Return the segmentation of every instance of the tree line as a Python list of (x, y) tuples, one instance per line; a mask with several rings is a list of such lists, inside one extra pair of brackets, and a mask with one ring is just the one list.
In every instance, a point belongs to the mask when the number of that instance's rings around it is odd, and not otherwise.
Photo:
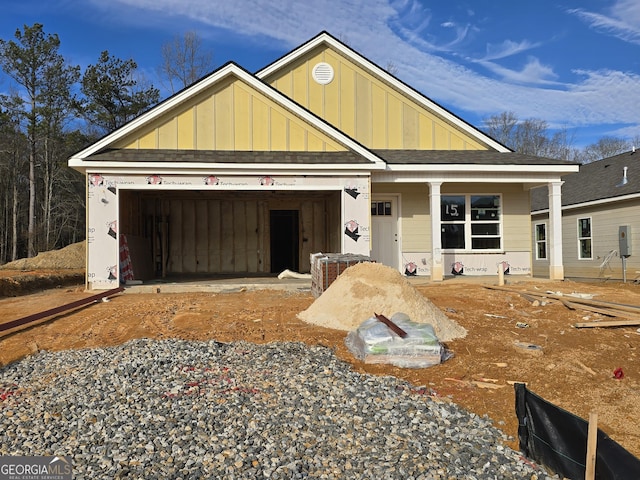
[[(34, 256), (39, 252), (58, 248), (85, 239), (85, 178), (67, 166), (68, 158), (106, 134), (118, 128), (159, 102), (160, 90), (145, 80), (139, 73), (135, 60), (115, 57), (106, 50), (100, 54), (95, 64), (90, 65), (82, 72), (79, 66), (69, 64), (61, 54), (59, 35), (46, 33), (42, 24), (37, 23), (15, 31), (14, 39), (0, 39), (0, 67), (9, 83), (0, 86), (0, 117), (0, 264), (20, 258)], [(190, 84), (211, 70), (211, 54), (202, 49), (199, 37), (192, 31), (177, 37), (162, 46), (163, 63), (158, 68), (159, 78), (172, 93)]]
[(565, 128), (552, 131), (546, 121), (536, 118), (521, 120), (512, 112), (505, 112), (486, 118), (483, 122), (483, 130), (490, 136), (516, 152), (524, 154), (576, 162), (582, 164), (588, 163), (629, 151), (635, 146), (640, 146), (640, 136), (627, 140), (612, 136), (605, 136), (581, 149), (574, 146), (574, 139), (570, 132)]
[[(0, 264), (20, 258), (31, 257), (40, 252), (59, 248), (85, 239), (85, 178), (67, 166), (68, 158), (106, 134), (120, 127), (160, 101), (160, 90), (138, 73), (136, 60), (119, 58), (104, 50), (95, 62), (82, 71), (79, 66), (69, 64), (60, 53), (59, 35), (46, 33), (42, 24), (36, 23), (16, 30), (14, 39), (0, 39), (0, 67), (10, 84), (0, 86), (0, 119)], [(521, 121), (512, 113), (507, 112), (485, 119), (483, 130), (492, 137), (517, 152), (566, 160), (585, 162), (607, 157), (630, 149), (631, 143), (608, 136), (582, 150), (574, 149), (569, 133), (563, 130), (552, 133), (545, 121), (534, 119)], [(195, 32), (188, 32), (183, 36), (175, 37), (161, 46), (162, 63), (158, 67), (158, 78), (164, 88), (171, 93), (187, 86), (212, 70), (212, 53), (203, 48), (201, 40)]]

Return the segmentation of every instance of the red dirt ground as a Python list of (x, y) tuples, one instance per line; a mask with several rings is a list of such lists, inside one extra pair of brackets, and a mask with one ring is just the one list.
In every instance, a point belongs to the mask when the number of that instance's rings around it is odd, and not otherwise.
[[(100, 302), (56, 317), (39, 325), (0, 338), (0, 366), (40, 350), (78, 349), (118, 344), (138, 337), (163, 338), (177, 337), (192, 340), (215, 339), (221, 341), (247, 340), (252, 342), (299, 341), (328, 347), (357, 371), (403, 378), (439, 397), (450, 400), (477, 414), (489, 416), (498, 427), (514, 438), (508, 445), (517, 449), (517, 428), (512, 381), (526, 382), (532, 392), (585, 419), (594, 411), (598, 413), (599, 427), (634, 455), (640, 456), (640, 366), (638, 359), (640, 348), (640, 325), (610, 328), (575, 328), (574, 323), (589, 320), (613, 318), (580, 309), (572, 310), (557, 301), (538, 306), (518, 294), (524, 291), (592, 294), (598, 300), (640, 306), (640, 286), (633, 283), (590, 283), (535, 281), (518, 282), (508, 278), (507, 290), (495, 290), (477, 282), (447, 281), (415, 287), (450, 317), (468, 330), (468, 336), (446, 344), (455, 356), (440, 365), (424, 369), (406, 369), (385, 365), (368, 365), (354, 359), (344, 344), (345, 332), (303, 323), (295, 316), (315, 300), (309, 292), (255, 290), (230, 293), (202, 293), (118, 294), (108, 302)], [(78, 271), (23, 272), (0, 270), (0, 285), (12, 285), (5, 295), (27, 293), (34, 284), (49, 289), (36, 293), (0, 298), (1, 323), (90, 296), (78, 279)], [(540, 346), (542, 354), (515, 346), (515, 341)], [(618, 380), (613, 373), (618, 367), (625, 376)], [(68, 280), (76, 285), (65, 286)]]

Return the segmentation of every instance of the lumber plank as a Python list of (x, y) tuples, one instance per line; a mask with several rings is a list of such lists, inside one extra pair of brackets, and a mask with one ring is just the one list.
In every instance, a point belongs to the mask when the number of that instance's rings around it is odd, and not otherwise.
[(36, 325), (47, 321), (52, 317), (59, 314), (98, 302), (99, 301), (110, 297), (124, 291), (124, 287), (121, 286), (116, 288), (105, 291), (62, 305), (33, 314), (28, 315), (18, 319), (0, 323), (0, 337), (13, 333), (21, 329)]
[(520, 295), (527, 300), (531, 302), (537, 298), (543, 299), (550, 300), (549, 294), (543, 292), (529, 291), (521, 291), (506, 287), (492, 286), (485, 286), (485, 288), (495, 290), (499, 290)]
[(374, 315), (379, 321), (383, 323), (388, 327), (395, 333), (402, 338), (405, 338), (407, 335), (407, 333), (392, 321), (383, 315), (381, 314), (374, 313)]
[(618, 320), (606, 321), (582, 322), (574, 324), (574, 328), (610, 327), (627, 326), (640, 326), (640, 319), (637, 320)]
[[(514, 290), (506, 287), (486, 286), (486, 288), (507, 291), (514, 293), (535, 296), (557, 300), (566, 305), (565, 301), (568, 302), (575, 308), (577, 308), (576, 304), (597, 307), (602, 307), (636, 314), (640, 317), (640, 306), (590, 299), (576, 297), (569, 295), (558, 295), (553, 293), (529, 291), (530, 290), (522, 291)], [(615, 314), (614, 316), (623, 316)]]
[(579, 309), (585, 310), (613, 317), (625, 318), (630, 320), (634, 320), (640, 322), (640, 315), (635, 315), (629, 312), (617, 310), (613, 308), (601, 308), (594, 306), (583, 304), (578, 304), (568, 301), (563, 302), (568, 308)]
[(631, 312), (640, 315), (640, 306), (629, 305), (591, 299), (587, 299), (568, 295), (562, 295), (548, 294), (548, 297), (561, 301), (567, 301), (573, 304), (588, 305), (596, 307), (602, 307), (615, 309), (621, 311)]
[(597, 430), (598, 416), (597, 412), (590, 412), (589, 416), (587, 440), (587, 447), (585, 475), (585, 480), (594, 480), (596, 476), (597, 437)]

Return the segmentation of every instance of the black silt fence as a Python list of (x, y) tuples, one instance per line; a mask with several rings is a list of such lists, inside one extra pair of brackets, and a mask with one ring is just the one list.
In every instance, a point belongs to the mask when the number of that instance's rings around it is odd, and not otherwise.
[[(523, 454), (537, 463), (560, 475), (573, 480), (585, 479), (587, 447), (588, 422), (581, 418), (550, 403), (528, 390), (524, 384), (518, 382), (515, 386), (516, 413), (519, 423), (518, 433), (520, 449)], [(640, 460), (634, 456), (600, 430), (597, 430), (596, 480), (640, 480)]]

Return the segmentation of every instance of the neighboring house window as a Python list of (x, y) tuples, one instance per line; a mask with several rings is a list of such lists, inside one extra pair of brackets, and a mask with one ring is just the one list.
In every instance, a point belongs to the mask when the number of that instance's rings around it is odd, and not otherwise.
[(578, 218), (578, 235), (579, 259), (592, 259), (592, 245), (591, 222), (591, 218)]
[(497, 250), (501, 248), (501, 204), (499, 195), (442, 195), (441, 200), (441, 240), (443, 249), (490, 250)]
[(375, 201), (371, 203), (371, 216), (391, 216), (392, 214), (391, 201)]
[(541, 260), (547, 259), (547, 250), (546, 227), (546, 223), (535, 224), (535, 231), (536, 253), (536, 259)]

